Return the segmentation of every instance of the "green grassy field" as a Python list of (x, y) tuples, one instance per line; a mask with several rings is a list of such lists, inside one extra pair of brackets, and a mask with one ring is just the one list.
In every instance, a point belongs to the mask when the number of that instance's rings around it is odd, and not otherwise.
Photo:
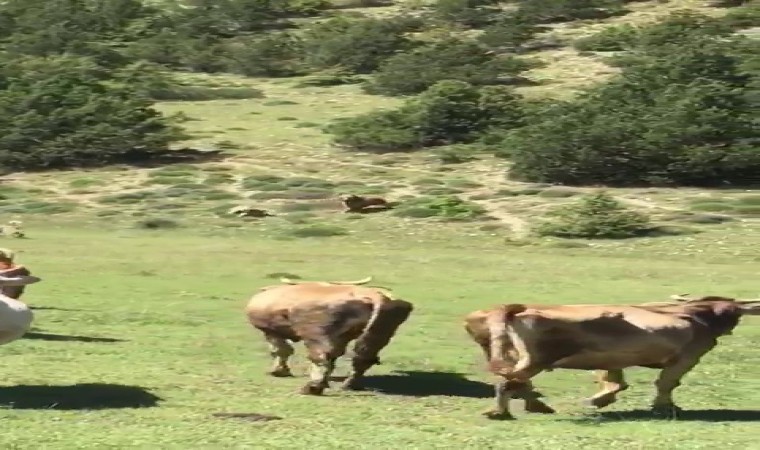
[[(492, 422), (479, 414), (491, 406), (491, 390), (479, 350), (467, 337), (460, 323), (464, 313), (500, 302), (629, 302), (659, 300), (677, 292), (757, 296), (757, 263), (758, 234), (734, 225), (713, 231), (710, 240), (679, 241), (650, 239), (585, 248), (520, 247), (503, 245), (502, 238), (486, 234), (463, 237), (448, 228), (427, 239), (388, 235), (276, 240), (252, 231), (139, 230), (64, 222), (57, 227), (37, 223), (31, 239), (13, 241), (20, 258), (45, 280), (27, 289), (26, 300), (37, 308), (34, 334), (2, 348), (3, 356), (0, 418), (8, 425), (2, 439), (3, 448), (502, 448), (605, 448), (622, 445), (632, 448), (757, 448), (760, 354), (753, 343), (760, 337), (760, 319), (748, 318), (687, 376), (675, 399), (688, 411), (679, 422), (656, 420), (643, 413), (653, 394), (654, 370), (630, 370), (631, 388), (603, 413), (586, 410), (579, 402), (596, 390), (590, 372), (558, 371), (538, 376), (537, 385), (559, 412), (552, 416), (519, 416), (515, 422)], [(294, 364), (295, 379), (272, 379), (263, 374), (270, 363), (264, 341), (246, 323), (241, 311), (247, 297), (280, 273), (293, 273), (308, 279), (346, 279), (374, 275), (376, 283), (415, 303), (417, 309), (382, 356), (385, 363), (372, 369), (368, 391), (356, 393), (329, 390), (323, 398), (297, 395), (307, 366), (300, 345)], [(278, 416), (280, 420), (258, 421), (213, 417), (219, 412), (250, 413)], [(344, 374), (348, 366), (343, 360), (336, 374)]]
[[(677, 292), (757, 298), (760, 269), (760, 190), (610, 189), (615, 198), (679, 233), (640, 239), (587, 241), (538, 238), (531, 231), (550, 208), (570, 202), (592, 188), (567, 188), (508, 181), (509, 162), (484, 155), (458, 165), (445, 162), (440, 149), (388, 156), (335, 149), (320, 128), (336, 118), (398, 105), (402, 100), (364, 94), (358, 86), (300, 87), (302, 79), (277, 80), (183, 74), (178, 76), (191, 86), (256, 89), (262, 94), (240, 99), (166, 102), (156, 105), (163, 113), (183, 113), (190, 139), (179, 147), (225, 149), (224, 160), (150, 168), (116, 167), (94, 170), (10, 174), (0, 183), (0, 221), (22, 219), (29, 239), (4, 238), (2, 245), (12, 247), (44, 282), (29, 287), (24, 299), (37, 308), (33, 334), (1, 348), (0, 418), (7, 424), (0, 443), (2, 449), (174, 448), (360, 448), (585, 449), (718, 448), (759, 449), (757, 423), (760, 419), (759, 318), (748, 318), (690, 373), (674, 396), (687, 411), (679, 421), (655, 420), (645, 411), (654, 393), (655, 370), (629, 370), (631, 388), (620, 395), (620, 401), (600, 412), (585, 409), (580, 401), (596, 391), (591, 372), (559, 371), (540, 375), (535, 383), (559, 413), (552, 416), (525, 416), (516, 405), (517, 422), (492, 422), (480, 415), (492, 406), (492, 391), (479, 348), (470, 341), (461, 325), (467, 312), (503, 302), (591, 303), (657, 301)], [(248, 326), (241, 311), (248, 297), (286, 272), (308, 279), (357, 279), (369, 275), (417, 308), (381, 356), (384, 363), (370, 371), (370, 391), (354, 393), (329, 390), (320, 399), (298, 395), (308, 365), (299, 345), (294, 363), (295, 379), (268, 378), (269, 355), (262, 337)], [(564, 98), (615, 73), (599, 56), (574, 51), (572, 41), (613, 23), (650, 23), (679, 8), (723, 15), (726, 9), (708, 8), (703, 0), (631, 2), (631, 14), (606, 20), (559, 25), (549, 33), (565, 46), (529, 54), (547, 64), (527, 73), (538, 84), (517, 88), (525, 97)], [(486, 217), (468, 222), (387, 214), (343, 215), (336, 195), (342, 192), (377, 194), (399, 203), (420, 196), (457, 195), (484, 208)], [(264, 208), (277, 215), (261, 220), (245, 220), (220, 214), (238, 203)], [(279, 420), (262, 421), (214, 417), (215, 412), (275, 415)], [(366, 14), (386, 14), (395, 7), (362, 9)], [(337, 375), (347, 371), (343, 360)]]

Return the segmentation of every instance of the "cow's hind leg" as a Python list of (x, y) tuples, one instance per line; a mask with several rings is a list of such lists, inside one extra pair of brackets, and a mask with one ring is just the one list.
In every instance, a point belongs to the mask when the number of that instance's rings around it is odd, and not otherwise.
[[(509, 410), (509, 400), (514, 397), (520, 398), (525, 396), (527, 383), (529, 383), (531, 378), (543, 371), (544, 367), (531, 365), (526, 361), (519, 361), (514, 370), (507, 373), (501, 373), (505, 380), (501, 380), (495, 384), (495, 400), (496, 404), (494, 409), (487, 411), (484, 415), (490, 419), (499, 420), (514, 419)], [(536, 394), (530, 400), (533, 402), (532, 407), (539, 401)], [(526, 407), (528, 406), (526, 399)], [(543, 405), (550, 409), (547, 405)]]
[(270, 347), (270, 354), (273, 359), (273, 364), (269, 374), (276, 377), (289, 377), (293, 376), (291, 370), (288, 365), (288, 358), (293, 355), (294, 351), (293, 346), (285, 339), (268, 333), (264, 335)]
[(370, 330), (368, 330), (356, 341), (353, 352), (352, 365), (352, 372), (343, 383), (342, 388), (348, 390), (362, 390), (361, 380), (367, 371), (374, 365), (380, 363), (379, 354), (382, 349), (386, 347), (402, 323), (409, 317), (413, 308), (411, 303), (401, 300), (394, 300), (385, 305)]
[(301, 393), (309, 395), (321, 395), (325, 389), (329, 387), (329, 378), (334, 370), (336, 361), (341, 356), (345, 353), (348, 341), (341, 339), (336, 340), (325, 338), (324, 340), (314, 341), (306, 341), (305, 344), (308, 350), (308, 357), (311, 362), (309, 377), (311, 379), (301, 388)]
[(596, 371), (596, 374), (600, 389), (594, 396), (587, 400), (587, 404), (599, 408), (607, 406), (617, 401), (616, 394), (627, 389), (628, 385), (625, 380), (623, 370), (619, 369), (613, 370), (602, 370)]

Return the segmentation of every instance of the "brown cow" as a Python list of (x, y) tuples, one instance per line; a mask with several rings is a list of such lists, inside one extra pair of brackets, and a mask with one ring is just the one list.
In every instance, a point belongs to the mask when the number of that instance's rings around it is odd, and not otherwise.
[(539, 400), (540, 394), (533, 390), (531, 379), (542, 372), (560, 368), (596, 371), (601, 390), (587, 401), (592, 405), (600, 408), (615, 402), (617, 393), (627, 389), (623, 369), (636, 366), (662, 369), (655, 384), (657, 391), (652, 410), (673, 415), (678, 409), (672, 400), (672, 392), (680, 383), (681, 378), (699, 363), (700, 358), (716, 346), (718, 337), (730, 334), (744, 314), (760, 315), (760, 300), (744, 301), (712, 296), (689, 300), (681, 296), (673, 296), (680, 301), (634, 305), (536, 305), (510, 304), (471, 313), (465, 319), (466, 332), (483, 348), (491, 372), (504, 378), (496, 383), (496, 408), (485, 415), (493, 419), (512, 419), (508, 406), (509, 398), (519, 398), (525, 400), (525, 410), (530, 412), (553, 413), (553, 409)]
[(398, 328), (408, 317), (413, 309), (413, 304), (393, 297), (387, 290), (357, 285), (370, 282), (369, 278), (355, 282), (296, 282), (286, 279), (280, 280), (286, 284), (266, 287), (250, 299), (245, 310), (249, 321), (254, 327), (262, 331), (270, 347), (273, 364), (270, 374), (277, 377), (293, 376), (287, 362), (294, 350), (290, 342), (304, 341), (311, 363), (310, 380), (301, 390), (302, 394), (321, 395), (329, 385), (328, 381), (338, 358), (345, 354), (349, 342), (355, 339), (352, 362), (353, 371), (343, 384), (343, 389), (360, 389), (360, 380), (368, 369), (380, 362), (378, 354), (390, 341)]
[(391, 205), (384, 199), (380, 197), (366, 197), (354, 195), (341, 195), (340, 198), (346, 208), (344, 212), (365, 212), (369, 209), (374, 210), (386, 210), (391, 208)]

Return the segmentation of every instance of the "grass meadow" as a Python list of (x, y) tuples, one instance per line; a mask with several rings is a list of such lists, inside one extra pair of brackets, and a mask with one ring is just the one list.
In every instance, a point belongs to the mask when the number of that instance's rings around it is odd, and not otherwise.
[[(686, 411), (678, 421), (656, 420), (646, 411), (654, 393), (655, 370), (629, 369), (630, 388), (619, 396), (619, 402), (597, 412), (580, 404), (597, 389), (591, 372), (561, 370), (537, 376), (535, 383), (557, 415), (525, 415), (515, 401), (516, 422), (493, 422), (480, 415), (492, 406), (492, 386), (480, 351), (461, 326), (464, 314), (503, 302), (591, 303), (660, 301), (675, 293), (757, 298), (760, 294), (760, 190), (610, 189), (622, 205), (648, 214), (661, 232), (658, 237), (594, 241), (539, 238), (531, 232), (550, 210), (594, 189), (520, 183), (506, 179), (510, 162), (479, 154), (458, 162), (442, 148), (392, 155), (369, 154), (334, 148), (322, 127), (334, 119), (401, 105), (403, 99), (367, 95), (357, 85), (305, 88), (302, 78), (271, 80), (218, 75), (177, 74), (192, 94), (216, 92), (217, 97), (158, 103), (160, 112), (179, 115), (190, 138), (177, 147), (225, 150), (224, 159), (196, 164), (8, 174), (0, 180), (0, 221), (22, 220), (29, 239), (0, 238), (43, 282), (29, 287), (23, 299), (36, 308), (33, 329), (25, 338), (0, 348), (0, 419), (5, 426), (0, 442), (1, 449), (541, 449), (760, 449), (760, 318), (749, 317), (688, 375), (674, 397)], [(309, 279), (359, 279), (368, 275), (417, 307), (369, 374), (367, 392), (328, 391), (323, 398), (297, 394), (308, 365), (299, 344), (293, 366), (296, 379), (268, 378), (269, 356), (263, 337), (246, 323), (242, 307), (253, 293), (286, 273)], [(726, 13), (702, 0), (630, 2), (627, 16), (555, 26), (549, 33), (559, 45), (527, 55), (545, 63), (526, 74), (534, 83), (516, 89), (528, 98), (566, 98), (617, 73), (600, 55), (573, 50), (572, 41), (615, 23), (649, 23), (681, 8), (713, 14)], [(337, 194), (350, 193), (383, 196), (402, 205), (405, 213), (342, 214)], [(476, 217), (431, 217), (429, 205), (451, 194), (462, 198)], [(242, 203), (271, 211), (275, 217), (248, 220), (223, 215), (231, 207)], [(259, 414), (273, 420), (221, 416), (217, 413)], [(366, 8), (366, 14), (387, 14), (389, 8)], [(347, 372), (346, 361), (340, 361), (336, 376)]]
[[(0, 418), (8, 425), (1, 440), (3, 448), (163, 448), (417, 448), (601, 449), (621, 446), (640, 449), (757, 448), (760, 395), (758, 375), (760, 320), (749, 317), (690, 373), (676, 393), (676, 401), (687, 411), (679, 421), (655, 420), (644, 411), (652, 398), (655, 370), (630, 369), (631, 388), (620, 396), (620, 401), (601, 411), (590, 411), (579, 403), (596, 389), (590, 372), (561, 370), (540, 375), (535, 381), (558, 415), (524, 415), (516, 405), (517, 421), (493, 422), (479, 415), (490, 406), (492, 392), (479, 349), (470, 342), (461, 324), (464, 313), (501, 302), (631, 302), (660, 300), (673, 293), (710, 293), (757, 297), (758, 256), (746, 246), (758, 246), (758, 234), (734, 225), (691, 240), (655, 239), (578, 248), (504, 245), (503, 239), (483, 233), (465, 237), (448, 228), (427, 239), (378, 233), (325, 238), (275, 239), (251, 230), (146, 230), (102, 224), (62, 223), (56, 226), (37, 222), (30, 239), (12, 241), (20, 259), (44, 280), (28, 288), (25, 299), (36, 308), (33, 333), (1, 349), (3, 356)], [(383, 355), (383, 364), (372, 369), (365, 392), (350, 393), (329, 389), (323, 398), (297, 395), (308, 365), (298, 345), (293, 379), (272, 379), (264, 374), (270, 362), (263, 339), (246, 324), (241, 310), (248, 296), (281, 274), (295, 274), (307, 279), (356, 279), (368, 275), (417, 307)], [(280, 418), (266, 421), (213, 416), (217, 413), (255, 413)], [(344, 360), (335, 375), (344, 374), (348, 366)]]

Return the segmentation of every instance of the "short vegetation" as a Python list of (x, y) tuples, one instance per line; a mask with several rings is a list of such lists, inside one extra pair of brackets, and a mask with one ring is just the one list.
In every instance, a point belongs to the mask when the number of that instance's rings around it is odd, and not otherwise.
[(613, 239), (628, 238), (642, 235), (651, 229), (650, 220), (646, 215), (627, 209), (605, 191), (592, 194), (583, 196), (576, 202), (558, 207), (549, 214), (547, 219), (536, 227), (535, 232), (541, 236), (551, 236), (565, 238), (580, 238), (595, 239), (606, 238)]
[[(182, 82), (181, 72), (235, 73), (247, 76), (288, 77), (309, 75), (297, 81), (301, 87), (360, 83), (364, 91), (376, 95), (405, 97), (399, 109), (373, 112), (335, 122), (326, 128), (337, 144), (349, 150), (404, 151), (450, 146), (438, 153), (442, 162), (466, 162), (477, 152), (488, 151), (511, 160), (510, 177), (523, 181), (569, 184), (711, 186), (756, 185), (760, 164), (756, 115), (759, 41), (733, 33), (756, 23), (756, 4), (732, 4), (722, 19), (676, 12), (662, 22), (644, 26), (618, 25), (574, 43), (579, 50), (616, 54), (596, 56), (621, 69), (621, 74), (567, 101), (527, 100), (513, 90), (538, 63), (525, 55), (550, 43), (542, 33), (559, 23), (626, 15), (625, 0), (517, 0), (507, 7), (491, 0), (439, 0), (429, 5), (375, 17), (338, 13), (326, 0), (284, 0), (276, 3), (257, 0), (199, 0), (152, 2), (137, 0), (7, 0), (0, 13), (0, 165), (5, 171), (106, 165), (116, 162), (143, 162), (165, 154), (182, 135), (182, 117), (165, 117), (153, 107), (158, 100), (259, 99), (262, 93), (249, 87), (193, 86)], [(297, 196), (317, 197), (320, 187), (306, 185)], [(284, 115), (282, 122), (299, 118)]]

